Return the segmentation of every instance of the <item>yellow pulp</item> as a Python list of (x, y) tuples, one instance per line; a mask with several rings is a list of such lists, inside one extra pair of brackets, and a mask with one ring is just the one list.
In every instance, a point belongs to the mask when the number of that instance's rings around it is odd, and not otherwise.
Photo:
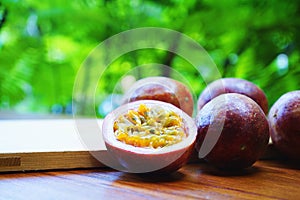
[(178, 143), (183, 140), (186, 136), (183, 126), (182, 118), (173, 111), (166, 110), (161, 107), (157, 106), (150, 109), (145, 104), (141, 104), (137, 110), (130, 110), (124, 115), (119, 116), (118, 118), (114, 123), (114, 132), (115, 136), (118, 140), (130, 145), (138, 147), (142, 147), (157, 148), (167, 146)]

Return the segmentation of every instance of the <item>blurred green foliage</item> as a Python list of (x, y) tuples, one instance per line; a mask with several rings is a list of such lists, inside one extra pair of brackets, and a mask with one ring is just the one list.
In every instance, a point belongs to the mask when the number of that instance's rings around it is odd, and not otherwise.
[[(168, 28), (182, 32), (196, 41), (205, 48), (216, 64), (223, 77), (237, 77), (249, 80), (261, 87), (266, 93), (271, 106), (284, 92), (300, 89), (300, 2), (296, 0), (241, 0), (224, 1), (220, 0), (169, 0), (165, 1), (139, 0), (126, 1), (122, 0), (111, 1), (105, 0), (78, 0), (74, 1), (46, 0), (42, 1), (30, 0), (1, 0), (0, 8), (0, 110), (13, 110), (17, 112), (35, 112), (39, 113), (62, 112), (70, 112), (70, 105), (72, 101), (72, 91), (76, 73), (82, 63), (94, 47), (109, 37), (126, 30), (141, 27), (161, 27)], [(183, 75), (190, 85), (197, 97), (206, 85), (195, 69), (188, 67), (189, 63), (177, 56), (157, 50), (142, 50), (129, 53), (121, 57), (110, 66), (103, 76), (104, 81), (99, 85), (97, 102), (100, 104), (104, 97), (114, 92), (115, 86), (123, 75), (136, 66), (140, 66), (149, 63), (159, 63), (168, 65)], [(142, 78), (144, 73), (139, 70), (137, 77)], [(158, 71), (158, 75), (173, 76), (172, 73), (160, 75)]]

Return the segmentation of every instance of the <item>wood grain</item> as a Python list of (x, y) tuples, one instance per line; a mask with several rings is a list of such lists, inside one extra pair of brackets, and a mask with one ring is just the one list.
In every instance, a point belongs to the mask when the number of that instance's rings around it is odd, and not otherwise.
[(0, 175), (0, 199), (106, 199), (210, 199), (300, 199), (300, 179), (299, 164), (293, 165), (288, 165), (274, 161), (258, 161), (252, 168), (244, 171), (228, 174), (218, 171), (203, 163), (190, 164), (185, 166), (177, 172), (168, 176), (128, 174), (107, 168), (102, 168), (85, 170), (51, 171), (24, 173), (5, 173)]
[(103, 167), (105, 166), (92, 156), (91, 152), (83, 151), (72, 151), (70, 152), (42, 152), (20, 153), (16, 153), (0, 154), (0, 172), (17, 171), (31, 171), (55, 169), (63, 169), (86, 168)]

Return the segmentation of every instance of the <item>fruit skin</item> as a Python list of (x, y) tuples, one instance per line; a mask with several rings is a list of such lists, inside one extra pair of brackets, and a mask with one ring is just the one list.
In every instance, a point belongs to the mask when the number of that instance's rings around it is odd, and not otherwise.
[[(197, 129), (193, 119), (180, 109), (168, 103), (154, 100), (141, 100), (122, 105), (106, 116), (103, 122), (102, 131), (104, 141), (108, 152), (119, 161), (122, 166), (127, 170), (123, 170), (132, 173), (155, 173), (168, 174), (174, 172), (183, 166), (189, 159), (195, 144)], [(134, 146), (123, 143), (117, 140), (114, 135), (113, 128), (114, 120), (120, 115), (126, 113), (130, 109), (137, 109), (140, 104), (144, 104), (148, 107), (150, 107), (158, 105), (164, 108), (169, 109), (177, 113), (183, 119), (188, 135), (183, 141), (173, 145), (159, 149), (148, 149)]]
[(292, 91), (284, 94), (275, 102), (271, 108), (268, 116), (270, 124), (271, 134), (271, 138), (274, 146), (288, 157), (292, 159), (300, 159), (300, 90), (295, 90), (297, 91)]
[[(228, 170), (241, 169), (249, 167), (263, 154), (268, 144), (269, 136), (269, 125), (266, 117), (260, 106), (247, 96), (235, 93), (229, 93), (220, 95), (209, 102), (200, 110), (196, 118), (196, 122), (198, 133), (195, 147), (199, 153), (200, 158), (203, 156), (206, 161), (218, 168)], [(207, 148), (207, 144), (213, 144), (212, 149), (206, 155), (200, 155), (201, 153), (200, 148)], [(205, 137), (210, 138), (210, 140), (204, 142)]]
[(165, 77), (148, 77), (139, 80), (133, 84), (131, 88), (124, 96), (123, 103), (133, 102), (139, 100), (156, 100), (165, 102), (170, 103), (181, 109), (185, 112), (190, 116), (194, 115), (193, 114), (194, 104), (193, 97), (188, 87), (182, 83), (173, 79)]
[(245, 95), (249, 97), (254, 100), (257, 104), (259, 104), (262, 109), (266, 115), (268, 112), (268, 102), (267, 98), (265, 94), (261, 89), (251, 82), (243, 79), (235, 78), (223, 78), (215, 81), (214, 81), (208, 85), (207, 86), (200, 95), (198, 99), (197, 105), (199, 110), (208, 102), (215, 97), (225, 93), (237, 93)]

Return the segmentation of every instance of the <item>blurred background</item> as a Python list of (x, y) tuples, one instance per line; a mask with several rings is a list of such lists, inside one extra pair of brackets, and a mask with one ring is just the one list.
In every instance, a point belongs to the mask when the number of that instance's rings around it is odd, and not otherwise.
[[(212, 0), (168, 0), (164, 1), (144, 0), (134, 0), (130, 1), (120, 0), (113, 1), (103, 0), (78, 0), (72, 1), (50, 0), (39, 1), (35, 0), (0, 0), (0, 114), (5, 117), (20, 115), (51, 115), (72, 116), (72, 98), (73, 86), (76, 74), (82, 63), (88, 55), (99, 43), (112, 36), (123, 31), (135, 28), (148, 26), (169, 28), (185, 34), (199, 43), (209, 54), (217, 66), (223, 77), (237, 77), (246, 79), (256, 84), (264, 90), (268, 98), (270, 106), (285, 92), (300, 89), (300, 1), (294, 0), (234, 0), (230, 1)], [(116, 83), (123, 82), (119, 79), (135, 67), (144, 65), (148, 63), (159, 63), (167, 65), (184, 76), (197, 97), (206, 85), (195, 69), (188, 67), (189, 63), (177, 56), (168, 52), (143, 50), (132, 52), (121, 57), (111, 64), (102, 77), (104, 81), (97, 88), (97, 94), (95, 111), (98, 117), (103, 117), (111, 108), (112, 95), (123, 95), (115, 90)], [(140, 70), (134, 77), (130, 76), (125, 77), (124, 83), (129, 83), (144, 76)], [(156, 74), (170, 77), (176, 76), (171, 72), (160, 71)], [(82, 116), (92, 114), (83, 112)], [(119, 105), (114, 100), (113, 105)]]

